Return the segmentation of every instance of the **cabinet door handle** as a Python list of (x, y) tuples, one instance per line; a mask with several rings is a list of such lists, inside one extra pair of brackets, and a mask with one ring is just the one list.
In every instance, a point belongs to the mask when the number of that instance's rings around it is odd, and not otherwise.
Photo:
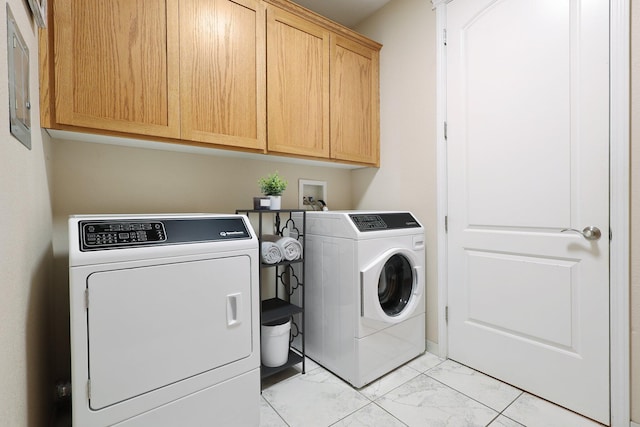
[(242, 304), (242, 294), (240, 293), (233, 294), (227, 295), (227, 322), (228, 326), (233, 326), (241, 324)]

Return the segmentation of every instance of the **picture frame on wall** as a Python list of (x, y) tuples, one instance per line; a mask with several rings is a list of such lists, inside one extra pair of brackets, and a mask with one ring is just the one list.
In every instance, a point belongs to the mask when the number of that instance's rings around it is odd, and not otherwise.
[(7, 59), (8, 73), (7, 77), (9, 85), (9, 121), (11, 134), (27, 148), (31, 150), (31, 108), (29, 88), (30, 79), (29, 74), (29, 49), (19, 29), (8, 2), (6, 6), (7, 28)]
[(39, 27), (44, 28), (46, 27), (47, 7), (47, 0), (28, 0), (29, 5), (32, 11), (33, 16), (36, 23)]

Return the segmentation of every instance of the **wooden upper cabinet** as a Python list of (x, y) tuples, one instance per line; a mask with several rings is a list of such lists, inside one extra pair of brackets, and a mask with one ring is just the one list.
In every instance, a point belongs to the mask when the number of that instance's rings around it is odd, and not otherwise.
[(340, 160), (363, 163), (379, 166), (379, 49), (373, 49), (337, 35), (332, 35), (331, 42), (331, 105), (330, 109), (331, 133), (331, 157)]
[(41, 122), (46, 128), (119, 134), (202, 145), (206, 144), (243, 150), (338, 161), (379, 167), (379, 44), (287, 0), (50, 0), (49, 27), (40, 32)]
[(263, 150), (266, 144), (266, 115), (265, 92), (266, 88), (265, 45), (265, 6), (257, 0), (180, 0), (180, 61), (181, 139)]
[(379, 53), (381, 45), (321, 17), (290, 2), (282, 0), (267, 0), (267, 12), (267, 123), (268, 137), (267, 150), (271, 152), (316, 157), (366, 165), (379, 166)]
[(267, 80), (268, 152), (329, 158), (329, 75), (330, 33), (326, 29), (285, 11), (272, 7), (267, 8)]
[(148, 135), (178, 138), (180, 133), (179, 118), (178, 0), (103, 0), (90, 2), (67, 0), (58, 0), (53, 2), (55, 69), (55, 121), (60, 124)]

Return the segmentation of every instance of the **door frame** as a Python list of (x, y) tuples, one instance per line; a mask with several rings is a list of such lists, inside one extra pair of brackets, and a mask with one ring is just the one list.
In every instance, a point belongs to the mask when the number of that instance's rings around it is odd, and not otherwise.
[[(610, 245), (610, 376), (611, 392), (610, 401), (611, 427), (630, 427), (630, 311), (629, 307), (630, 295), (630, 258), (630, 167), (629, 163), (630, 151), (630, 0), (610, 0), (610, 192), (610, 227), (612, 238)], [(437, 127), (436, 137), (437, 179), (437, 202), (438, 330), (438, 341), (437, 350), (440, 357), (447, 358), (448, 348), (446, 309), (448, 302), (448, 269), (446, 224), (448, 197), (447, 189), (446, 116), (446, 4), (453, 0), (431, 0), (436, 15), (437, 101), (436, 119)]]

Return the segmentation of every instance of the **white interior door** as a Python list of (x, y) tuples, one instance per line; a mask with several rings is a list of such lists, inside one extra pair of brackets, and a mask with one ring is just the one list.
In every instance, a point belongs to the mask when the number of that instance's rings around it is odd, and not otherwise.
[[(454, 0), (447, 5), (447, 69), (448, 255), (449, 357), (516, 386), (599, 421), (609, 424), (609, 172), (608, 168), (609, 54), (609, 5), (607, 0)], [(602, 231), (600, 240), (588, 240), (577, 232), (560, 232), (566, 228), (582, 229), (590, 225)]]

